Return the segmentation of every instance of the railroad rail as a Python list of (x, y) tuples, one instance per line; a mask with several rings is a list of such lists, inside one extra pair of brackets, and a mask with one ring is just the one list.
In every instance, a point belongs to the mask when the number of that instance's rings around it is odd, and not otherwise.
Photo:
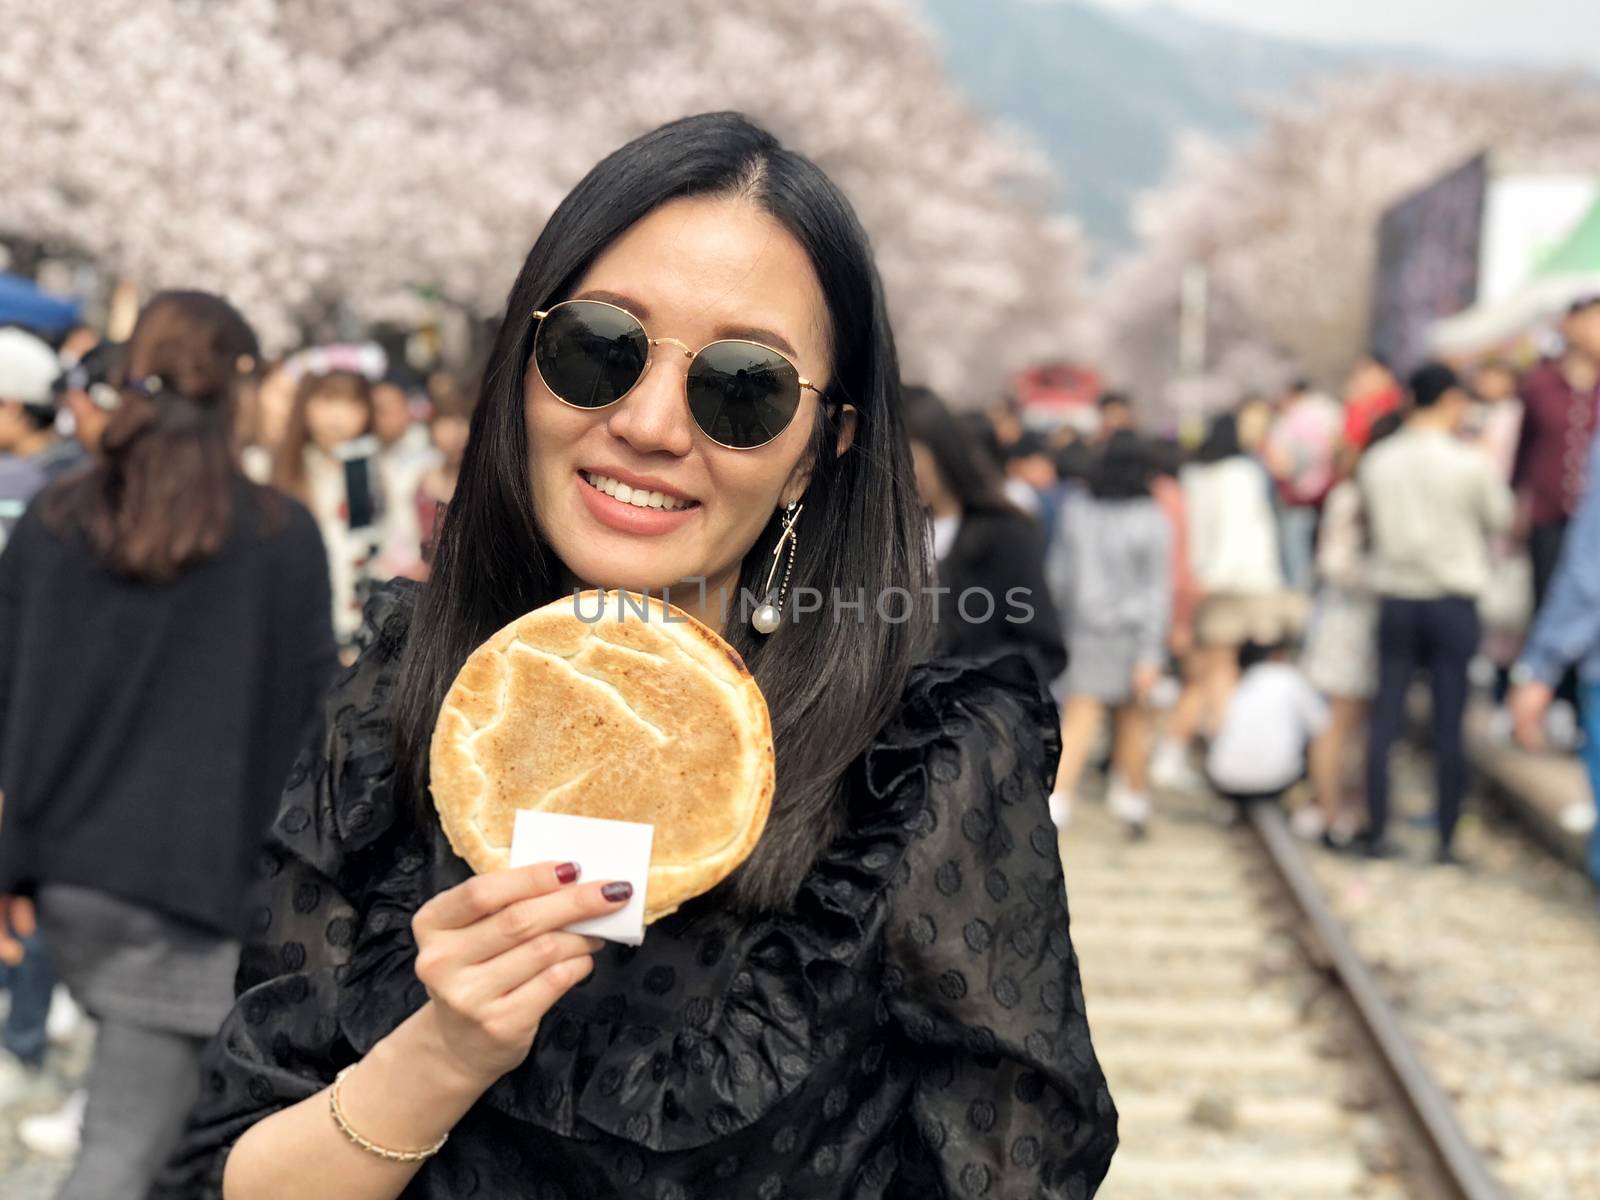
[(1457, 1119), (1454, 1106), (1424, 1064), (1389, 1000), (1325, 899), (1277, 805), (1255, 804), (1248, 808), (1248, 822), (1313, 939), (1313, 956), (1338, 983), (1359, 1018), (1359, 1025), (1393, 1089), (1411, 1115), (1421, 1145), (1426, 1147), (1433, 1162), (1434, 1183), (1452, 1200), (1505, 1200), (1506, 1195)]

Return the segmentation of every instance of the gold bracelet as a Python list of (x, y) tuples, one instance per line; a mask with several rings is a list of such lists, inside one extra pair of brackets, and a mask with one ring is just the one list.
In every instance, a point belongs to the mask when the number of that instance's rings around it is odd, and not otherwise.
[(329, 1102), (331, 1115), (339, 1130), (355, 1145), (364, 1151), (387, 1161), (399, 1163), (415, 1163), (424, 1161), (436, 1155), (448, 1141), (449, 1133), (444, 1134), (433, 1146), (422, 1150), (398, 1151), (379, 1146), (359, 1134), (350, 1124), (343, 1113), (340, 1102), (340, 1089), (345, 1078), (355, 1068), (353, 1064), (338, 1072), (329, 1091)]

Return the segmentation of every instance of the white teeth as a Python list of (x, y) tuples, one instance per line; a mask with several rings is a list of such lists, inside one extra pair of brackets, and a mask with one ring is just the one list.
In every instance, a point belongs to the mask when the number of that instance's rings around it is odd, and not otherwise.
[(583, 472), (583, 477), (590, 485), (622, 502), (643, 508), (656, 508), (672, 511), (689, 506), (687, 502), (660, 492), (634, 488), (617, 480), (590, 472)]

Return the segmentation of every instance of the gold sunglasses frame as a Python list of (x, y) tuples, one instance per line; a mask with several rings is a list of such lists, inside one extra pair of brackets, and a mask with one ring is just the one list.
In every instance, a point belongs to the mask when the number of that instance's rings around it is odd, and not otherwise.
[[(647, 346), (646, 359), (637, 379), (627, 390), (606, 404), (594, 406), (578, 405), (566, 400), (548, 383), (539, 367), (536, 354), (531, 356), (535, 370), (547, 391), (561, 403), (582, 411), (599, 411), (622, 401), (643, 381), (653, 362), (653, 350), (659, 345), (668, 344), (680, 350), (691, 362), (710, 347), (725, 344), (740, 344), (753, 346), (779, 357), (794, 370), (800, 390), (812, 390), (821, 399), (824, 392), (801, 374), (797, 363), (782, 351), (753, 339), (739, 338), (716, 339), (693, 351), (678, 338), (652, 338), (641, 320), (621, 306), (602, 300), (578, 299), (559, 302), (546, 310), (537, 310), (532, 313), (533, 320), (542, 326), (543, 320), (560, 308), (577, 304), (595, 305), (608, 308), (621, 313), (635, 323), (645, 335)], [(793, 423), (793, 415), (783, 429), (766, 441), (752, 446), (735, 446), (719, 441), (705, 430), (694, 417), (691, 408), (691, 418), (697, 430), (715, 445), (732, 450), (755, 450), (770, 445)], [(683, 395), (687, 404), (687, 376)]]

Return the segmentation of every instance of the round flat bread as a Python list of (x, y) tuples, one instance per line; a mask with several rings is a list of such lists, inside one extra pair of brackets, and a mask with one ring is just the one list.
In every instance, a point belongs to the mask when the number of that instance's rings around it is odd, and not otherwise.
[(774, 784), (774, 751), (766, 702), (739, 655), (712, 630), (662, 600), (626, 592), (587, 592), (528, 613), (491, 636), (464, 664), (441, 706), (431, 745), (431, 792), (445, 832), (455, 851), (478, 873), (507, 867), (516, 810), (532, 809), (655, 825), (645, 910), (647, 924), (723, 881), (753, 850), (767, 821)]

